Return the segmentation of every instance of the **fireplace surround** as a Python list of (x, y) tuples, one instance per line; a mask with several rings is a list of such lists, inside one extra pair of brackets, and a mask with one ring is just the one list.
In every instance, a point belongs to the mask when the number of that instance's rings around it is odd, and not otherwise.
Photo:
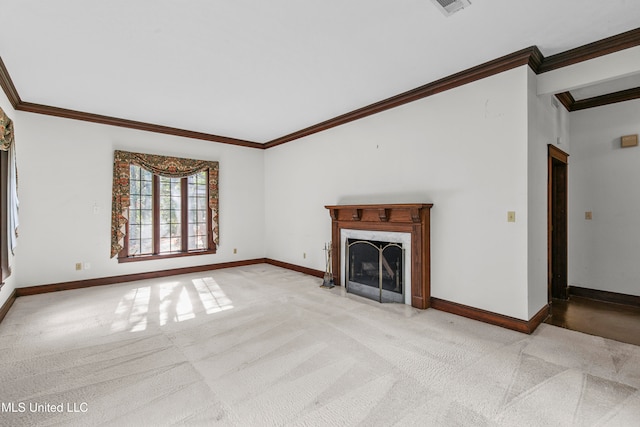
[[(329, 210), (332, 221), (332, 262), (335, 284), (344, 286), (347, 278), (344, 278), (346, 260), (342, 260), (345, 253), (346, 239), (357, 238), (365, 238), (371, 240), (381, 240), (389, 242), (400, 241), (393, 238), (389, 241), (389, 236), (398, 235), (405, 249), (405, 262), (409, 267), (410, 274), (405, 275), (404, 280), (406, 288), (406, 302), (417, 308), (424, 309), (430, 307), (430, 210), (433, 204), (420, 204), (388, 204), (344, 205), (324, 206)], [(374, 232), (370, 234), (362, 232)]]

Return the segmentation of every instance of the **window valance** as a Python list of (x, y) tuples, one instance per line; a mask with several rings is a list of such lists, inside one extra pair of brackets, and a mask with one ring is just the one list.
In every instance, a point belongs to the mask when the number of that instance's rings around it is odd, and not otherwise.
[(111, 257), (116, 256), (123, 248), (130, 201), (130, 165), (136, 165), (162, 176), (177, 178), (186, 177), (207, 169), (209, 178), (209, 205), (212, 217), (212, 233), (214, 244), (219, 245), (218, 226), (219, 194), (218, 187), (218, 179), (219, 163), (215, 161), (209, 161), (130, 152), (115, 150), (114, 155), (111, 240)]
[(13, 122), (8, 117), (0, 107), (0, 150), (8, 151), (14, 141)]

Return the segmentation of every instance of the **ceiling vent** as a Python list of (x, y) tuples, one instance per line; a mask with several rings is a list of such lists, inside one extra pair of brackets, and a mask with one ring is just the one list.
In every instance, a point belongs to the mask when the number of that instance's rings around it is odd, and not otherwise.
[(470, 0), (431, 0), (445, 16), (449, 16), (456, 12), (462, 9), (471, 5)]

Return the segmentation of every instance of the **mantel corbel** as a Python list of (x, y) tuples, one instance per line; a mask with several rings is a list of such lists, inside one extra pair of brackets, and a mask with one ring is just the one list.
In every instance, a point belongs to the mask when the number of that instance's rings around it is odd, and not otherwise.
[(410, 212), (411, 218), (414, 223), (419, 223), (421, 222), (420, 213), (420, 209), (416, 207), (412, 207), (411, 209), (410, 207)]

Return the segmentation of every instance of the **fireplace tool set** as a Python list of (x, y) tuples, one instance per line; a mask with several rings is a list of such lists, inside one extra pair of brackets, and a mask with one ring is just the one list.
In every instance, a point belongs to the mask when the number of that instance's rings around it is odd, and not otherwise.
[(334, 287), (334, 280), (332, 270), (332, 256), (331, 243), (325, 243), (324, 252), (325, 250), (326, 266), (323, 282), (320, 287), (324, 288), (328, 288), (330, 289)]

